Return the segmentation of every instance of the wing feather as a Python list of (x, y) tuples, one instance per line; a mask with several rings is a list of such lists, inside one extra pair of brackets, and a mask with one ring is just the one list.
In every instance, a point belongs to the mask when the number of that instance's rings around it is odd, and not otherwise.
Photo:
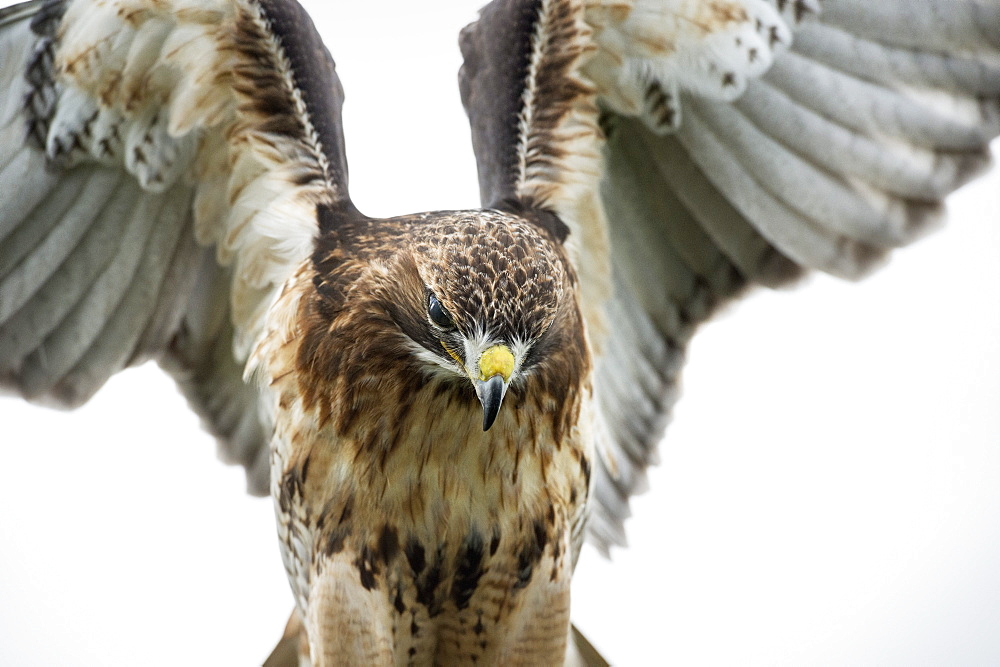
[[(129, 195), (113, 199), (109, 207), (101, 211), (102, 216), (124, 219), (124, 234), (114, 259), (101, 270), (82, 298), (69, 313), (59, 328), (51, 333), (26, 359), (22, 369), (21, 380), (24, 393), (29, 398), (40, 397), (51, 393), (56, 384), (67, 378), (71, 370), (101, 335), (133, 286), (146, 281), (137, 275), (141, 268), (140, 264), (153, 230), (153, 222), (159, 214), (163, 201), (161, 197), (144, 197), (134, 189)], [(93, 207), (87, 207), (87, 213), (93, 213)], [(116, 180), (120, 180), (119, 174), (112, 173)], [(63, 268), (61, 263), (52, 270)], [(71, 247), (75, 248), (79, 245), (75, 241)]]
[[(804, 161), (833, 174), (839, 174), (856, 179), (877, 189), (906, 198), (942, 197), (980, 171), (989, 160), (986, 152), (939, 153), (927, 146), (910, 146), (856, 133), (813, 110), (797, 104), (780, 90), (765, 80), (754, 86), (735, 105), (759, 130), (799, 155)], [(895, 230), (887, 241), (903, 241)]]
[[(18, 192), (18, 196), (6, 208), (11, 214), (0, 219), (0, 241), (4, 240), (35, 211), (36, 207), (44, 203), (54, 188), (55, 177), (44, 172), (45, 158), (36, 151), (24, 147), (11, 151), (0, 170), (0, 187), (4, 188), (2, 192)], [(23, 140), (24, 131), (1, 137), (0, 141), (11, 139), (20, 144)], [(25, 184), (23, 176), (26, 173), (38, 173), (38, 178)]]
[[(676, 216), (688, 216), (698, 223), (712, 242), (737, 268), (744, 275), (758, 275), (763, 285), (777, 286), (799, 275), (798, 266), (782, 255), (753, 227), (693, 161), (687, 150), (675, 136), (667, 136), (650, 144), (648, 135), (640, 124), (632, 120), (617, 119), (615, 134), (620, 150), (606, 154), (609, 161), (621, 157), (623, 164), (613, 168), (609, 167), (608, 172), (624, 170), (627, 164), (643, 164), (648, 150), (659, 180), (652, 190), (658, 187), (666, 199), (675, 198), (677, 203), (663, 219), (668, 220)], [(605, 200), (614, 199), (613, 195), (607, 194)]]
[(243, 381), (243, 365), (232, 352), (233, 325), (227, 283), (228, 271), (219, 266), (209, 250), (202, 248), (200, 257), (201, 268), (192, 274), (197, 277), (189, 299), (185, 300), (184, 316), (158, 363), (173, 376), (191, 406), (202, 419), (206, 428), (219, 440), (219, 456), (226, 462), (244, 466), (247, 471), (248, 490), (255, 495), (267, 495), (269, 482), (268, 448), (260, 445), (269, 438), (272, 422), (267, 412), (248, 410), (246, 406), (260, 403), (254, 386)]
[[(933, 147), (939, 150), (981, 150), (983, 143), (989, 140), (995, 130), (994, 123), (985, 123), (982, 114), (984, 110), (974, 98), (961, 101), (942, 96), (938, 98), (943, 104), (933, 107), (909, 94), (855, 77), (800, 56), (794, 50), (776, 62), (765, 78), (786, 92), (794, 102), (831, 119), (850, 130), (861, 134), (893, 138), (908, 144)], [(845, 99), (853, 101), (850, 105), (842, 104)]]
[(172, 256), (168, 261), (166, 273), (161, 281), (161, 289), (156, 301), (157, 309), (147, 322), (146, 328), (127, 365), (135, 365), (152, 358), (158, 358), (162, 351), (168, 348), (186, 314), (202, 264), (206, 263), (205, 255), (213, 254), (197, 243), (193, 233), (193, 222), (188, 214), (187, 223), (180, 232)]
[[(792, 136), (792, 143), (784, 144), (765, 132), (742, 113), (738, 105), (724, 105), (698, 100), (691, 100), (691, 126), (698, 127), (703, 121), (705, 129), (725, 146), (729, 161), (738, 163), (760, 188), (779, 201), (791, 211), (836, 241), (847, 239), (871, 246), (903, 243), (937, 218), (937, 207), (926, 208), (927, 192), (917, 201), (904, 201), (906, 206), (896, 206), (897, 199), (881, 194), (874, 188), (860, 189), (846, 177), (855, 174), (833, 173), (803, 154), (802, 141)], [(743, 99), (757, 96), (757, 90), (748, 90)], [(830, 142), (827, 149), (835, 153), (840, 146)], [(772, 112), (781, 113), (784, 109), (779, 105)], [(867, 266), (860, 266), (860, 272), (866, 271)]]
[(901, 49), (881, 43), (876, 39), (869, 39), (827, 23), (811, 22), (802, 26), (796, 33), (795, 52), (804, 57), (859, 79), (874, 82), (891, 88), (903, 85), (939, 89), (946, 92), (985, 95), (996, 95), (1000, 89), (1000, 62), (994, 59), (985, 60), (972, 53), (950, 51), (941, 52)]
[[(508, 197), (555, 212), (569, 229), (567, 244), (590, 245), (591, 252), (574, 255), (578, 270), (596, 277), (597, 285), (583, 291), (583, 307), (598, 354), (595, 383), (600, 459), (596, 472), (590, 538), (600, 549), (622, 540), (629, 495), (642, 489), (677, 393), (686, 343), (701, 322), (753, 285), (782, 286), (814, 268), (847, 278), (859, 278), (882, 264), (891, 251), (932, 230), (943, 216), (943, 198), (989, 166), (989, 141), (1000, 131), (1000, 2), (989, 0), (890, 0), (875, 5), (857, 0), (778, 3), (762, 0), (727, 0), (717, 3), (674, 3), (656, 0), (613, 2), (497, 0), (463, 34), (463, 98), (472, 123), (482, 184), (490, 184), (493, 202)], [(601, 132), (589, 136), (602, 150), (599, 212), (582, 212), (594, 201), (568, 189), (547, 190), (549, 197), (525, 197), (550, 183), (576, 182), (594, 166), (586, 161), (554, 162), (536, 181), (505, 178), (509, 165), (495, 158), (517, 148), (496, 131), (485, 141), (488, 128), (504, 127), (511, 100), (484, 103), (485, 93), (508, 96), (507, 80), (489, 75), (502, 61), (544, 62), (545, 53), (586, 53), (555, 76), (584, 77), (576, 101), (550, 100), (549, 116), (576, 110), (579, 127), (585, 127), (590, 95), (596, 95)], [(505, 14), (523, 16), (539, 17), (528, 46), (490, 36)], [(587, 26), (571, 34), (544, 32), (545, 16), (575, 14), (585, 17)], [(546, 143), (550, 155), (566, 143), (537, 124), (520, 133)], [(517, 94), (528, 98), (536, 81), (524, 76)], [(571, 154), (587, 154), (578, 135)], [(605, 323), (613, 323), (613, 336), (605, 337)], [(514, 183), (498, 194), (497, 183)], [(502, 145), (490, 155), (482, 147)]]
[[(30, 296), (31, 307), (27, 307), (29, 296), (4, 324), (0, 332), (0, 356), (10, 369), (17, 368), (32, 351), (61, 325), (116, 256), (120, 232), (116, 217), (125, 214), (139, 202), (139, 189), (122, 188), (105, 200), (105, 205), (95, 214), (95, 222), (62, 264), (54, 268), (46, 280), (37, 284), (39, 290)], [(5, 278), (0, 290), (7, 292), (6, 283), (23, 284), (20, 274), (16, 272)], [(43, 215), (40, 220), (21, 226), (26, 231), (45, 228)], [(71, 188), (69, 202), (77, 201), (76, 188)], [(53, 215), (53, 224), (57, 224), (61, 216)], [(85, 176), (89, 170), (81, 170), (77, 175)], [(116, 178), (111, 183), (112, 190), (120, 179)], [(35, 247), (29, 246), (25, 251), (33, 251)], [(32, 257), (42, 256), (36, 252)]]
[(822, 19), (824, 23), (842, 28), (860, 37), (902, 49), (916, 51), (937, 51), (947, 53), (963, 48), (994, 52), (1000, 45), (1000, 6), (990, 0), (936, 0), (915, 2), (911, 0), (887, 0), (874, 4), (859, 0), (829, 0), (823, 4)]
[[(90, 396), (102, 386), (106, 379), (106, 368), (124, 368), (136, 354), (139, 342), (160, 303), (164, 290), (180, 288), (178, 284), (168, 285), (164, 282), (174, 256), (173, 252), (182, 233), (190, 234), (190, 225), (184, 224), (190, 215), (190, 197), (187, 192), (177, 197), (171, 192), (166, 194), (144, 212), (151, 219), (150, 227), (145, 230), (146, 242), (141, 255), (136, 262), (134, 274), (124, 276), (128, 279), (118, 304), (104, 319), (105, 324), (72, 366), (50, 392), (67, 404), (73, 405)], [(128, 260), (119, 253), (112, 265), (120, 268)]]
[(129, 213), (138, 202), (139, 196), (135, 190), (118, 188), (125, 179), (120, 173), (98, 169), (90, 173), (84, 186), (61, 217), (53, 230), (5, 277), (3, 293), (0, 297), (0, 321), (5, 321), (15, 312), (27, 304), (42, 286), (67, 260), (96, 219), (111, 215), (120, 216)]
[(856, 242), (818, 224), (816, 220), (795, 209), (782, 195), (766, 188), (758, 181), (754, 167), (740, 162), (727, 142), (728, 136), (719, 136), (699, 115), (691, 113), (677, 135), (700, 169), (710, 177), (724, 197), (732, 203), (745, 219), (753, 220), (758, 231), (773, 245), (790, 258), (800, 264), (818, 268), (837, 275), (854, 277), (861, 274), (880, 258), (879, 250), (869, 245)]
[[(4, 246), (4, 252), (0, 254), (0, 279), (4, 278), (20, 264), (24, 258), (43, 241), (71, 207), (87, 183), (91, 174), (89, 170), (81, 170), (68, 175), (57, 182), (57, 178), (43, 173), (34, 183), (21, 190), (22, 195), (6, 209), (12, 213), (11, 217), (0, 220), (0, 241)], [(45, 162), (35, 153), (26, 149), (25, 153), (41, 164)], [(0, 175), (0, 186), (4, 179)]]
[(169, 0), (43, 0), (0, 10), (0, 99), (0, 191), (19, 194), (0, 203), (0, 385), (35, 400), (71, 407), (85, 401), (117, 370), (149, 358), (160, 359), (220, 441), (223, 458), (246, 465), (253, 492), (266, 492), (269, 418), (261, 412), (260, 389), (242, 381), (248, 352), (262, 332), (266, 309), (287, 277), (311, 254), (318, 227), (315, 208), (322, 203), (338, 215), (352, 215), (340, 118), (343, 95), (331, 60), (305, 11), (293, 0)]

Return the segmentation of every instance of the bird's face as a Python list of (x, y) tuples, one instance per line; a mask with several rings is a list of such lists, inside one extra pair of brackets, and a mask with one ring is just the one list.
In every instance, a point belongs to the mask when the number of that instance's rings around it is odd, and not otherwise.
[(494, 211), (444, 215), (421, 230), (414, 261), (423, 289), (418, 307), (422, 318), (419, 331), (406, 331), (414, 342), (413, 353), (428, 370), (471, 382), (482, 406), (484, 431), (493, 425), (510, 386), (522, 386), (531, 372), (546, 363), (545, 349), (552, 343), (553, 325), (559, 317), (566, 292), (566, 275), (563, 262), (544, 235), (530, 224)]

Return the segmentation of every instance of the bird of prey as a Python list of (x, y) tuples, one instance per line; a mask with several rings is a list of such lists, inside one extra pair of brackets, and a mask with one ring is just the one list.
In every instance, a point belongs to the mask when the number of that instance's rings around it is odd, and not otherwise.
[(32, 2), (6, 12), (0, 42), (18, 67), (5, 67), (4, 156), (3, 244), (0, 292), (0, 369), (5, 383), (29, 397), (72, 405), (84, 401), (118, 368), (151, 356), (162, 362), (261, 492), (269, 473), (286, 563), (312, 660), (558, 662), (564, 653), (568, 624), (568, 582), (584, 532), (602, 548), (618, 541), (629, 495), (639, 487), (673, 400), (683, 349), (697, 324), (751, 284), (782, 285), (810, 267), (854, 278), (938, 219), (941, 198), (983, 168), (996, 123), (995, 33), (999, 8), (989, 3), (922, 3), (876, 10), (832, 2), (493, 3), (463, 35), (462, 93), (471, 120), (485, 211), (439, 212), (378, 221), (358, 213), (348, 196), (336, 74), (305, 14), (293, 3)]

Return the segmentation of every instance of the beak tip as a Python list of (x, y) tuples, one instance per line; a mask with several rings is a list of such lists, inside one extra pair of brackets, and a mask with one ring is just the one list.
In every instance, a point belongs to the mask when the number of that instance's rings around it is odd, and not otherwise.
[(483, 432), (488, 431), (494, 423), (499, 413), (500, 408), (506, 389), (506, 383), (501, 375), (495, 375), (488, 380), (476, 382), (476, 388), (478, 396), (483, 408)]

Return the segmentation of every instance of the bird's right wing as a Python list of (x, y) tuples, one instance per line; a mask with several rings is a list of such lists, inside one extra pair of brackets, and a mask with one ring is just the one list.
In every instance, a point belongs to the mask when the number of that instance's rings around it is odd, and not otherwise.
[(304, 10), (293, 0), (40, 0), (0, 9), (0, 386), (33, 400), (71, 407), (86, 401), (115, 371), (150, 357), (160, 360), (220, 441), (223, 458), (246, 465), (251, 492), (267, 493), (269, 416), (260, 410), (258, 388), (243, 382), (245, 361), (262, 331), (264, 314), (279, 288), (299, 264), (310, 257), (322, 218), (351, 213), (340, 114), (342, 93), (332, 61)]

